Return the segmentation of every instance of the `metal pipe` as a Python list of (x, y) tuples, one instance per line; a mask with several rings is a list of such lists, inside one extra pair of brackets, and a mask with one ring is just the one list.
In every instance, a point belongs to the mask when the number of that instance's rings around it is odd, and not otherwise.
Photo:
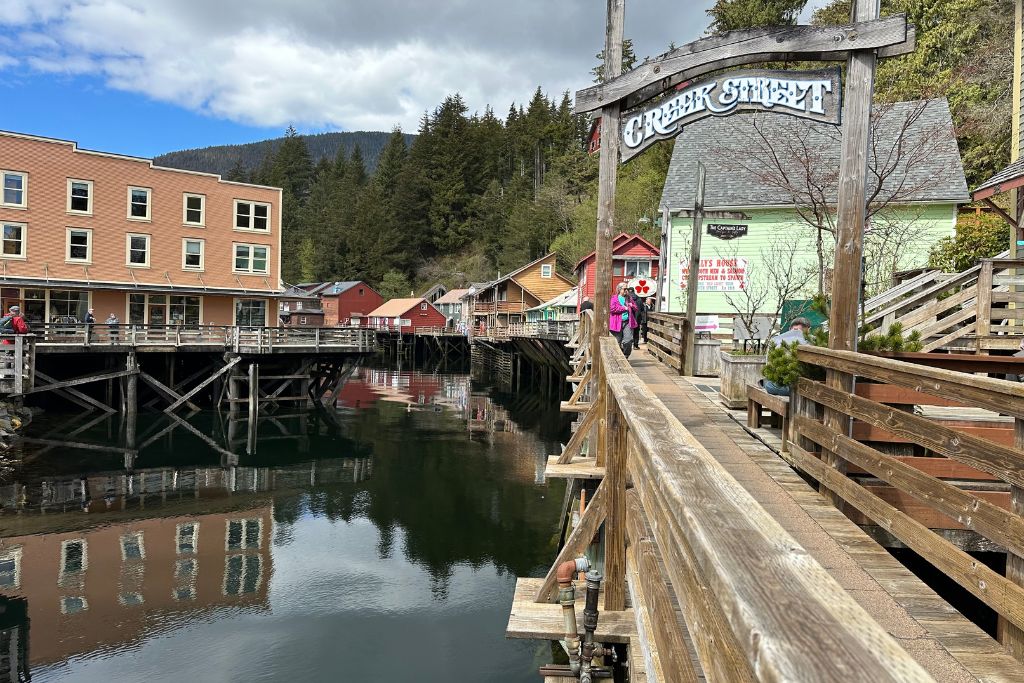
[(594, 636), (598, 622), (598, 604), (600, 587), (604, 576), (596, 570), (590, 570), (586, 575), (586, 600), (584, 612), (584, 638), (581, 650), (581, 666), (580, 679), (581, 683), (593, 683), (593, 673), (592, 660), (595, 655), (595, 647)]
[(587, 571), (590, 567), (589, 559), (582, 557), (574, 560), (567, 561), (559, 565), (557, 569), (557, 577), (559, 588), (558, 596), (559, 602), (562, 606), (566, 647), (570, 661), (570, 667), (574, 676), (579, 676), (581, 668), (580, 651), (580, 641), (575, 611), (575, 586), (572, 578), (580, 571)]

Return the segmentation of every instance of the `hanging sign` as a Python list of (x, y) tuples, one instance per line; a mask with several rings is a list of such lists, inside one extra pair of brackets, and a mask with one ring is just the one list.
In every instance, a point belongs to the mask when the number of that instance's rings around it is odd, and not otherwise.
[(712, 223), (707, 225), (707, 234), (720, 239), (728, 240), (747, 235), (748, 231), (748, 225), (744, 224), (726, 224)]
[[(747, 282), (748, 260), (743, 258), (701, 258), (698, 276), (698, 292), (733, 292), (745, 289)], [(685, 292), (689, 273), (689, 260), (680, 263), (680, 281)]]
[(656, 284), (654, 280), (644, 277), (638, 277), (626, 282), (626, 286), (634, 289), (634, 290), (639, 297), (644, 298), (654, 296), (655, 288)]
[(709, 116), (725, 116), (741, 111), (772, 111), (839, 125), (841, 118), (841, 87), (839, 67), (829, 69), (809, 71), (761, 70), (740, 70), (728, 72), (712, 79), (683, 84), (673, 89), (662, 100), (624, 114), (620, 132), (622, 162), (628, 160), (659, 140), (672, 138), (680, 133), (684, 126)]

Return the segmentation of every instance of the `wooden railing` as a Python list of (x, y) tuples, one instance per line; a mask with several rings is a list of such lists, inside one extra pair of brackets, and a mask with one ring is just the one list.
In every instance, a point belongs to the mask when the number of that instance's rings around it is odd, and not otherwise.
[(276, 347), (298, 347), (316, 350), (341, 348), (359, 350), (373, 350), (376, 343), (374, 331), (366, 328), (310, 327), (251, 327), (208, 325), (120, 325), (73, 323), (39, 323), (31, 325), (31, 335), (40, 347), (69, 346), (96, 347), (149, 347), (168, 346), (176, 348), (189, 347), (206, 347), (248, 352), (269, 351)]
[(684, 365), (685, 336), (687, 327), (685, 316), (681, 314), (675, 314), (648, 312), (648, 329), (647, 344), (648, 352), (660, 361), (682, 373)]
[[(819, 482), (823, 488), (892, 535), (1000, 615), (1002, 641), (1018, 659), (1024, 659), (1024, 521), (1024, 384), (854, 352), (803, 346), (797, 354), (804, 364), (861, 377), (853, 394), (804, 377), (798, 381), (795, 418), (790, 417), (795, 443), (789, 444), (794, 464)], [(949, 519), (950, 525), (969, 529), (1008, 551), (1005, 577), (963, 551), (904, 510), (877, 495), (878, 487), (863, 486), (845, 473), (857, 469)], [(1013, 441), (1001, 443), (983, 437), (968, 426), (953, 426), (879, 402), (899, 392), (912, 396), (896, 400), (906, 403), (950, 402), (1013, 417)], [(880, 430), (914, 446), (914, 455), (892, 456), (854, 438), (870, 429)], [(1002, 507), (990, 497), (966, 489), (963, 479), (990, 479), (1003, 484), (1010, 494)], [(818, 419), (827, 410), (839, 414), (843, 429), (830, 428), (836, 421)], [(922, 392), (935, 398), (930, 400), (911, 397)], [(954, 481), (943, 480), (942, 473)]]
[(751, 496), (655, 396), (626, 361), (613, 338), (601, 336), (592, 370), (576, 366), (580, 381), (589, 384), (590, 405), (557, 463), (579, 463), (584, 442), (605, 474), (579, 523), (569, 536), (535, 598), (537, 602), (553, 602), (557, 565), (582, 554), (603, 522), (604, 526), (604, 614), (624, 609), (627, 585), (638, 624), (648, 624), (651, 635), (642, 656), (651, 657), (668, 682), (697, 680), (682, 630), (671, 605), (678, 603), (706, 680), (850, 681), (930, 680), (926, 673)]
[(0, 339), (0, 394), (13, 394), (18, 395), (31, 390), (34, 384), (35, 350), (35, 338), (31, 335), (2, 335)]

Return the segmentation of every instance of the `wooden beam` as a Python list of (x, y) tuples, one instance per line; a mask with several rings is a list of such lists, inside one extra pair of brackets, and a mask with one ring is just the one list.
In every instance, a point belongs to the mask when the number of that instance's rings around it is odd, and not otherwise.
[(607, 482), (607, 494), (608, 500), (605, 524), (605, 586), (604, 611), (618, 611), (625, 608), (625, 574), (626, 524), (625, 501), (627, 471), (627, 426), (614, 398), (609, 395), (605, 403), (605, 427), (608, 431), (606, 465), (606, 476), (602, 483)]
[(216, 378), (229, 371), (237, 364), (241, 361), (241, 357), (234, 357), (225, 364), (226, 365), (199, 384), (190, 391), (178, 399), (165, 409), (164, 412), (171, 413), (179, 406), (185, 402), (215, 380)]
[(597, 488), (578, 524), (570, 534), (547, 574), (541, 587), (536, 593), (535, 602), (553, 602), (557, 585), (557, 570), (559, 565), (566, 561), (580, 557), (591, 543), (600, 526), (604, 522), (607, 510), (607, 487), (604, 480)]
[(987, 197), (981, 200), (1015, 230), (1018, 228), (1018, 224), (1015, 220), (993, 201)]
[(204, 442), (221, 455), (226, 457), (230, 460), (237, 459), (237, 455), (219, 445), (216, 441), (201, 432), (183, 418), (174, 413), (167, 414), (180, 425), (189, 431), (198, 438)]
[(801, 378), (798, 384), (798, 392), (801, 397), (843, 412), (857, 419), (923, 446), (946, 457), (993, 475), (1004, 481), (1019, 486), (1024, 486), (1024, 452), (953, 428), (944, 426), (926, 418), (888, 406), (854, 395), (843, 394), (820, 383)]
[[(829, 60), (844, 55), (870, 52), (874, 59), (874, 49), (905, 43), (913, 33), (904, 14), (878, 19), (876, 14), (874, 19), (862, 19), (856, 14), (853, 23), (843, 26), (782, 26), (733, 31), (688, 43), (660, 57), (646, 62), (616, 78), (606, 78), (605, 82), (576, 92), (575, 113), (593, 111), (625, 99), (649, 86), (662, 83), (676, 74), (685, 74), (685, 80), (725, 67), (770, 61), (778, 54), (792, 55), (795, 61), (811, 56)], [(651, 98), (661, 90), (647, 90)], [(634, 97), (629, 105), (640, 104)]]
[[(1024, 661), (1024, 632), (1019, 623), (1015, 624), (1005, 619), (1000, 619), (999, 640), (1017, 661)], [(1008, 581), (1017, 586), (1024, 586), (1024, 553), (1007, 549), (1005, 576)], [(1024, 489), (1019, 485), (1012, 485), (1010, 494), (1011, 512), (1019, 521), (1024, 513)], [(1015, 422), (1015, 445), (1018, 450), (1024, 449), (1024, 420), (1017, 418)]]
[(78, 449), (117, 454), (122, 454), (127, 449), (117, 447), (100, 445), (81, 442), (58, 440), (60, 439), (52, 439), (32, 437), (19, 437), (19, 441), (25, 443), (53, 447)]
[[(112, 407), (108, 406), (84, 393), (72, 388), (65, 387), (60, 389), (54, 387), (54, 391), (85, 408), (92, 407), (103, 411), (108, 414), (118, 412)], [(37, 378), (42, 379), (52, 384), (58, 382), (54, 378), (41, 371), (36, 369), (35, 373)], [(37, 383), (36, 388), (40, 388)]]
[(799, 415), (795, 420), (800, 433), (821, 446), (841, 455), (845, 459), (896, 488), (922, 501), (964, 526), (1020, 555), (1024, 555), (1024, 520), (1008, 511), (953, 485), (931, 476), (913, 467), (846, 436), (832, 432), (818, 422)]
[(689, 268), (687, 280), (687, 297), (686, 320), (684, 331), (684, 344), (682, 350), (681, 374), (692, 377), (694, 364), (693, 359), (695, 346), (697, 303), (697, 299), (699, 291), (699, 272), (701, 251), (702, 225), (704, 204), (706, 171), (702, 162), (698, 161), (696, 170), (697, 180), (695, 195), (695, 203), (692, 221), (692, 234), (690, 248)]
[[(155, 378), (144, 371), (140, 370), (139, 375), (141, 379), (167, 398), (171, 402), (180, 399), (181, 395)], [(201, 409), (198, 406), (190, 401), (186, 401), (185, 404), (188, 408), (194, 411), (198, 411)]]
[(70, 387), (136, 374), (135, 371), (128, 370), (103, 373), (97, 375), (83, 376), (68, 380), (56, 380), (45, 375), (37, 370), (35, 375), (46, 380), (51, 383), (44, 385), (37, 385), (23, 392), (25, 395), (60, 389), (66, 389)]
[[(593, 408), (585, 414), (576, 431), (572, 436), (558, 459), (558, 464), (569, 464), (576, 456), (580, 454), (583, 441), (588, 439), (592, 436), (591, 432), (597, 418), (597, 410)], [(591, 455), (594, 455), (595, 445), (591, 440), (590, 447)]]

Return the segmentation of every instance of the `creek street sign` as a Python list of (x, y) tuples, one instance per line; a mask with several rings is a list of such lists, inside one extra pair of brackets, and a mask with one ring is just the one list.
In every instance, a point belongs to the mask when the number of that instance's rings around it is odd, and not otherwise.
[(771, 111), (839, 125), (841, 118), (841, 87), (839, 67), (809, 71), (756, 70), (731, 71), (708, 80), (686, 83), (675, 87), (661, 100), (623, 115), (620, 134), (622, 144), (621, 161), (625, 162), (657, 141), (671, 138), (682, 132), (684, 126), (709, 116), (724, 116), (743, 111)]
[(747, 235), (748, 231), (748, 225), (744, 224), (728, 224), (712, 223), (707, 225), (706, 231), (708, 235), (724, 240), (729, 240)]

